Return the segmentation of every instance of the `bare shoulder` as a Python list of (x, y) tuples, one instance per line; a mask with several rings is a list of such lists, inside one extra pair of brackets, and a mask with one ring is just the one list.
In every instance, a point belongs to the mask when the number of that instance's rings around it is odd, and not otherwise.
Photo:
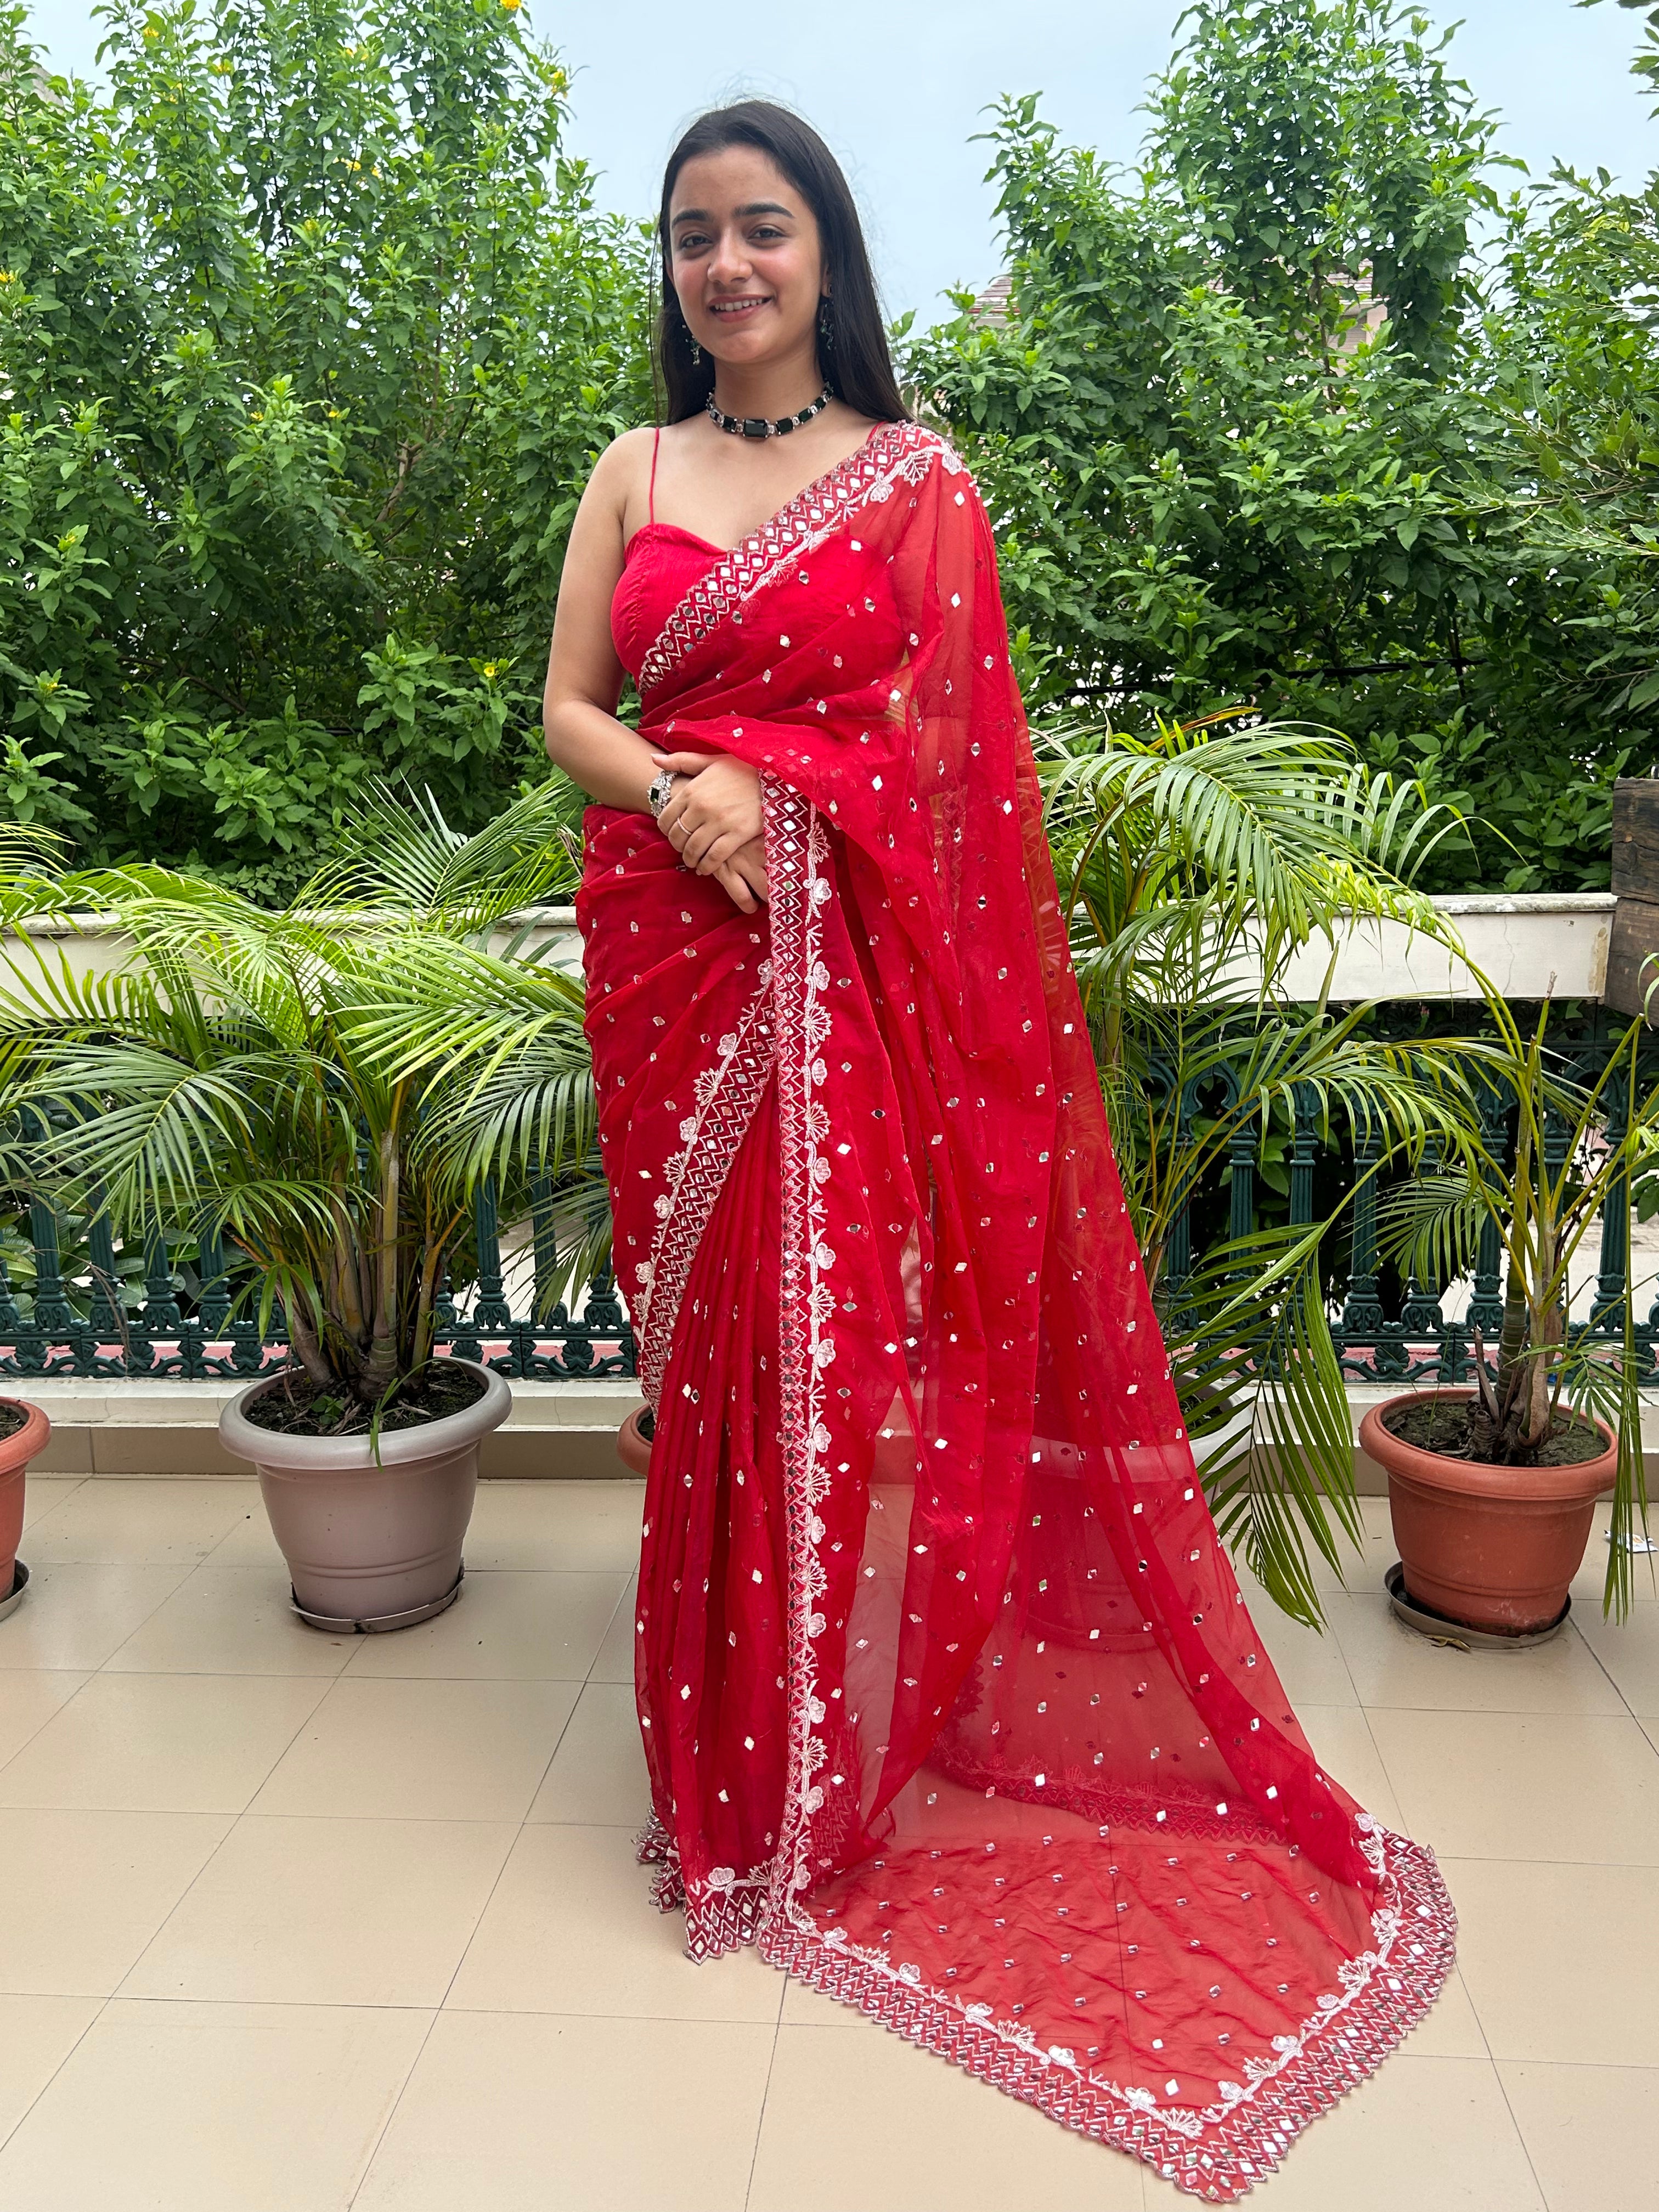
[(620, 514), (635, 489), (646, 483), (655, 434), (652, 427), (645, 424), (621, 434), (600, 453), (589, 478), (588, 495)]

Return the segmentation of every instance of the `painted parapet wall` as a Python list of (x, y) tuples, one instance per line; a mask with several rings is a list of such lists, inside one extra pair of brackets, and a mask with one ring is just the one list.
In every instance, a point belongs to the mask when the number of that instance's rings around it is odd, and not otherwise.
[[(1462, 951), (1399, 923), (1356, 920), (1334, 944), (1318, 938), (1290, 961), (1283, 987), (1291, 998), (1315, 1000), (1325, 988), (1336, 1002), (1404, 1000), (1467, 1000), (1481, 996), (1474, 971), (1481, 970), (1502, 995), (1514, 1000), (1566, 999), (1599, 1001), (1603, 995), (1617, 899), (1612, 892), (1538, 895), (1483, 894), (1434, 898), (1430, 902)], [(80, 974), (108, 974), (120, 969), (127, 957), (127, 940), (109, 918), (87, 915), (25, 923), (29, 950), (0, 938), (0, 965), (25, 975), (38, 957), (60, 955)], [(492, 950), (506, 952), (514, 945), (574, 974), (580, 966), (580, 942), (573, 907), (550, 906), (529, 909), (493, 936)], [(1243, 993), (1260, 979), (1243, 961), (1232, 979)]]

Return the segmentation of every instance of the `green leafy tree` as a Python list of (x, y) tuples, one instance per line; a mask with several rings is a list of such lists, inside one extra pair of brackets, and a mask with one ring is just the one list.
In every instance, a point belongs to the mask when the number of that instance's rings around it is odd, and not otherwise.
[(61, 829), (89, 860), (140, 854), (206, 867), (255, 895), (286, 892), (306, 875), (353, 797), (385, 773), (429, 787), (458, 825), (473, 827), (505, 803), (538, 757), (537, 700), (567, 526), (595, 453), (649, 406), (642, 343), (645, 247), (639, 230), (595, 213), (586, 170), (561, 150), (568, 82), (555, 58), (522, 35), (516, 0), (165, 0), (106, 6), (107, 91), (47, 76), (23, 35), (24, 9), (0, 8), (0, 781), (9, 816)]
[[(1565, 176), (1501, 204), (1493, 188), (1494, 131), (1419, 12), (1370, 0), (1203, 0), (1184, 17), (1184, 44), (1154, 91), (1144, 167), (1127, 175), (1061, 142), (1031, 98), (1002, 102), (991, 137), (1013, 286), (1006, 319), (963, 312), (910, 346), (910, 374), (970, 455), (996, 518), (1024, 677), (1038, 705), (1192, 719), (1237, 705), (1344, 732), (1372, 768), (1406, 773), (1473, 823), (1478, 880), (1522, 890), (1605, 884), (1612, 776), (1659, 758), (1659, 693), (1640, 681), (1659, 662), (1644, 450), (1655, 346), (1638, 300), (1653, 269), (1651, 207), (1610, 224), (1607, 194)], [(1425, 884), (1468, 888), (1468, 856), (1445, 850)], [(1582, 274), (1574, 256), (1592, 232), (1596, 249)]]

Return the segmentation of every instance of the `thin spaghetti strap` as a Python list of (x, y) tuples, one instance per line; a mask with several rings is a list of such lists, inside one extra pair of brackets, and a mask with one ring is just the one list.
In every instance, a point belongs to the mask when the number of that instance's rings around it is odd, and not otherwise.
[(653, 445), (648, 495), (648, 520), (654, 525), (654, 486), (660, 439), (660, 427), (653, 430)]

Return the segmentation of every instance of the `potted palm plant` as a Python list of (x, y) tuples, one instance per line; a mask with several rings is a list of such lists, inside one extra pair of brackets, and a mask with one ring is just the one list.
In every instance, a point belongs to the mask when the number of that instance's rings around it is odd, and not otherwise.
[(131, 934), (132, 958), (112, 978), (76, 979), (66, 960), (0, 995), (0, 1024), (33, 1053), (20, 1094), (39, 1130), (26, 1166), (64, 1204), (109, 1217), (118, 1235), (140, 1241), (163, 1220), (187, 1222), (238, 1256), (265, 1337), (278, 1317), (292, 1355), (224, 1409), (220, 1431), (230, 1451), (253, 1462), (302, 1618), (327, 1627), (399, 1627), (441, 1611), (458, 1594), (482, 1437), (507, 1415), (511, 1395), (499, 1374), (434, 1353), (446, 1275), (465, 1251), (478, 1182), (495, 1176), (505, 1213), (529, 1210), (531, 1177), (556, 1180), (587, 1156), (592, 1115), (580, 985), (501, 933), (510, 913), (571, 882), (562, 793), (544, 787), (469, 841), (436, 816), (383, 792), (349, 823), (345, 849), (288, 912), (267, 913), (219, 886), (149, 869), (110, 873), (94, 889)]
[[(1481, 1330), (1474, 1331), (1475, 1382), (1468, 1388), (1400, 1395), (1368, 1411), (1361, 1427), (1363, 1448), (1386, 1470), (1405, 1599), (1416, 1611), (1508, 1638), (1550, 1632), (1564, 1622), (1599, 1495), (1611, 1491), (1613, 1508), (1603, 1610), (1622, 1616), (1628, 1605), (1636, 1521), (1647, 1524), (1632, 1284), (1627, 1261), (1632, 1179), (1659, 1146), (1659, 1086), (1642, 1087), (1640, 1021), (1622, 1034), (1594, 1079), (1579, 1079), (1546, 1044), (1549, 1006), (1524, 1032), (1504, 1001), (1493, 994), (1486, 1008), (1493, 1037), (1469, 1046), (1496, 1109), (1455, 1125), (1445, 1164), (1391, 1193), (1379, 1212), (1380, 1245), (1425, 1279), (1454, 1280), (1473, 1271), (1482, 1232), (1495, 1232), (1505, 1273), (1501, 1324), (1490, 1360)], [(1592, 1326), (1570, 1323), (1572, 1263), (1605, 1219), (1613, 1240), (1604, 1243)]]
[[(1411, 784), (1370, 774), (1335, 732), (1231, 714), (1138, 732), (1093, 726), (1036, 732), (1051, 849), (1127, 1194), (1162, 1317), (1205, 1488), (1222, 1534), (1285, 1612), (1316, 1627), (1323, 1620), (1313, 1556), (1340, 1570), (1343, 1540), (1361, 1541), (1351, 1418), (1326, 1306), (1321, 1256), (1338, 1224), (1313, 1208), (1311, 1157), (1336, 1122), (1368, 1130), (1370, 1179), (1474, 1117), (1474, 1106), (1458, 1045), (1400, 1045), (1372, 1036), (1366, 1006), (1336, 1012), (1296, 979), (1311, 951), (1315, 970), (1357, 922), (1393, 921), (1457, 950), (1455, 938), (1412, 878), (1460, 820)], [(1269, 1130), (1280, 1123), (1297, 1133), (1287, 1221), (1257, 1227), (1249, 1194)], [(1200, 1192), (1231, 1176), (1230, 1233), (1194, 1259), (1190, 1217)]]

